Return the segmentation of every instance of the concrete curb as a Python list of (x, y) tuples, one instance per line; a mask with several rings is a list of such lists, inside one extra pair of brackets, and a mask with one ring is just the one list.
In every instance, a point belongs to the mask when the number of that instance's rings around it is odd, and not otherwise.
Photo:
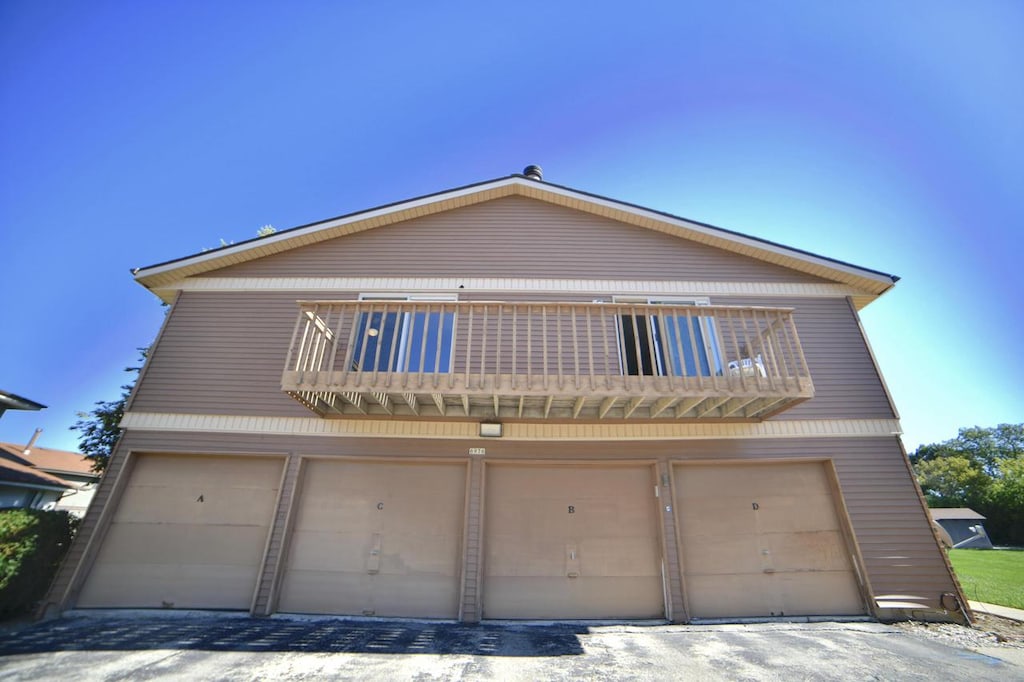
[(983, 613), (997, 616), (1020, 622), (1024, 622), (1024, 610), (1015, 608), (975, 601), (968, 601), (972, 610), (978, 613)]

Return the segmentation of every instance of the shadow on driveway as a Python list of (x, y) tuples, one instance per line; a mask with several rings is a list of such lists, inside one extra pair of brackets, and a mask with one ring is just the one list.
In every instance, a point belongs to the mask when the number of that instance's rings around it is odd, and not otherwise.
[(37, 624), (1, 634), (0, 656), (67, 651), (122, 651), (162, 649), (255, 652), (418, 654), (459, 654), (512, 657), (521, 656), (574, 656), (584, 653), (579, 636), (590, 631), (585, 625), (571, 624), (534, 625), (465, 625), (454, 623), (393, 621), (255, 619), (224, 617), (145, 619), (114, 616), (66, 618)]

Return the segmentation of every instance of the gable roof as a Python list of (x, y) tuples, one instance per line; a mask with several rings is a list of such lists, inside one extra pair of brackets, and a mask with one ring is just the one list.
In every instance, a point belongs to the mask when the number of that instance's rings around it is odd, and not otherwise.
[(628, 224), (658, 231), (852, 286), (865, 293), (857, 303), (860, 307), (890, 289), (898, 277), (718, 227), (518, 174), (486, 181), (348, 214), (134, 270), (135, 279), (169, 303), (174, 293), (167, 289), (185, 278), (361, 231), (513, 195), (518, 195), (604, 217)]
[(930, 508), (929, 510), (931, 515), (934, 520), (984, 520), (987, 518), (969, 508)]
[(10, 459), (0, 458), (0, 483), (23, 487), (53, 489), (77, 488), (78, 486), (63, 479), (30, 466), (26, 466)]
[(57, 474), (87, 475), (99, 478), (99, 475), (92, 470), (92, 462), (80, 453), (32, 446), (28, 455), (24, 454), (25, 445), (0, 442), (0, 459), (6, 459), (30, 467)]

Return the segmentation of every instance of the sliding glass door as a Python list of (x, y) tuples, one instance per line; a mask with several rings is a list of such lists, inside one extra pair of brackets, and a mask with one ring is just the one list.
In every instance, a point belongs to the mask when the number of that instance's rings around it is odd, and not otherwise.
[[(352, 357), (352, 368), (364, 371), (430, 372), (451, 372), (455, 312), (427, 311), (382, 311), (360, 313)], [(448, 300), (452, 299), (427, 299), (411, 297), (397, 298), (364, 298), (363, 300), (385, 301)]]
[[(628, 375), (677, 376), (709, 376), (722, 373), (722, 363), (714, 317), (709, 315), (697, 315), (690, 313), (672, 314), (662, 307), (657, 314), (625, 314), (620, 316), (619, 337), (623, 373)], [(707, 303), (694, 300), (652, 300), (645, 303), (667, 305), (707, 305)]]

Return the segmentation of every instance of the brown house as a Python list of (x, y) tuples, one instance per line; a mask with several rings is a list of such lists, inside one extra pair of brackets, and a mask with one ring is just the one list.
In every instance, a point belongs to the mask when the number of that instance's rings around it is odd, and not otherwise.
[(817, 615), (963, 619), (962, 597), (936, 539), (898, 437), (899, 422), (860, 326), (857, 311), (894, 286), (893, 276), (543, 181), (537, 168), (519, 174), (324, 221), (138, 270), (135, 278), (172, 307), (125, 413), (123, 436), (72, 551), (50, 594), (50, 608), (131, 607), (199, 608), (459, 619), (695, 619)]

